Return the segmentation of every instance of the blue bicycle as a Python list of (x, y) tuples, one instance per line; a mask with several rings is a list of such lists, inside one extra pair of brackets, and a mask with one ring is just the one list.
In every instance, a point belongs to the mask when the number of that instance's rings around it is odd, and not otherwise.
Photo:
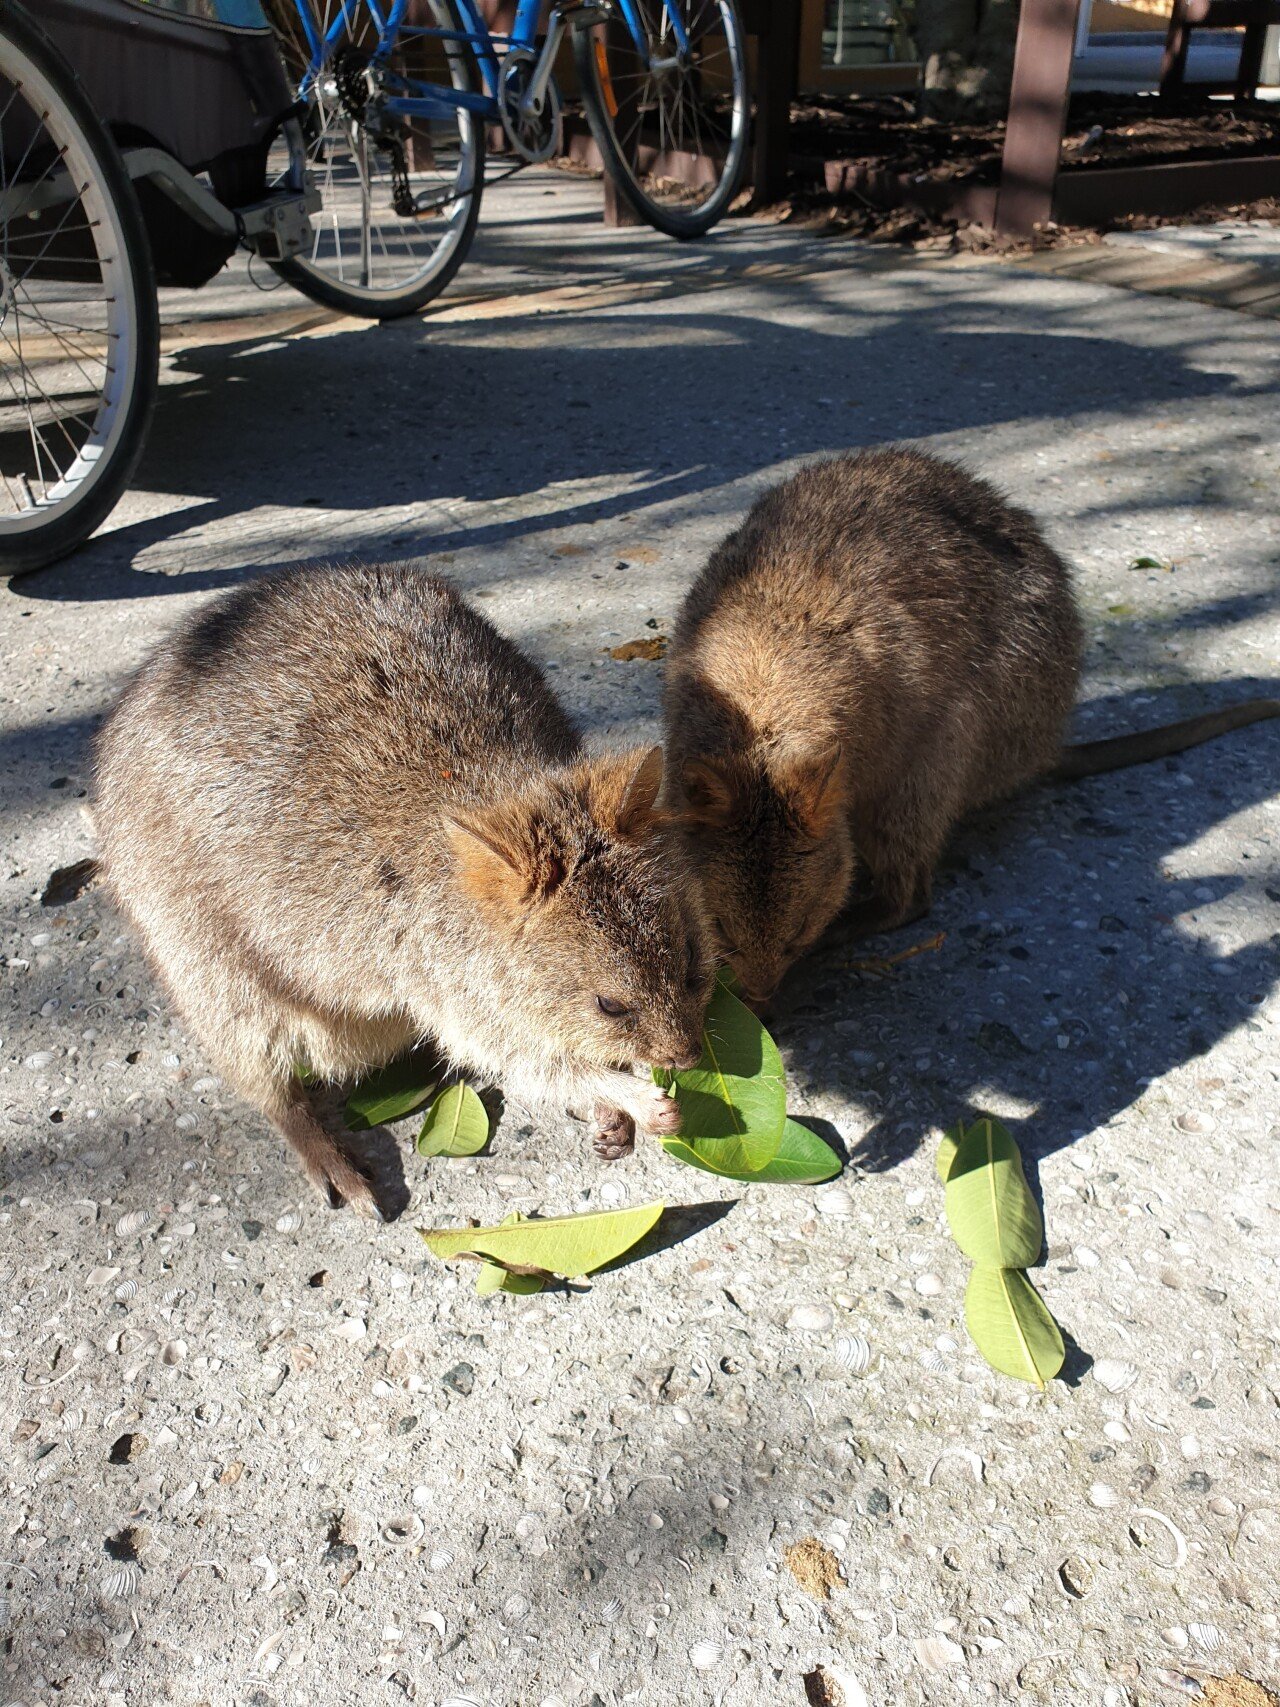
[(274, 0), (277, 25), (300, 105), (311, 173), (322, 198), (309, 250), (275, 264), (279, 273), (316, 301), (349, 313), (385, 319), (415, 311), (445, 288), (465, 257), (478, 219), (485, 175), (486, 128), (499, 125), (518, 165), (546, 161), (561, 147), (563, 105), (553, 63), (567, 34), (571, 34), (582, 103), (604, 166), (640, 218), (681, 239), (703, 235), (727, 209), (738, 187), (746, 152), (749, 121), (743, 32), (735, 0), (552, 0), (545, 35), (538, 28), (545, 0), (518, 0), (510, 35), (491, 34), (473, 0)]

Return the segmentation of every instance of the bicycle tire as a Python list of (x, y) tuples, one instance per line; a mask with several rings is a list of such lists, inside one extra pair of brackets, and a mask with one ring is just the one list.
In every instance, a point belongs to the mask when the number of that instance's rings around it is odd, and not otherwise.
[[(26, 11), (9, 0), (0, 0), (0, 87), (11, 91), (3, 112), (15, 130), (22, 114), (13, 108), (25, 89), (45, 107), (40, 115), (30, 108), (26, 127), (45, 128), (60, 160), (80, 165), (89, 176), (71, 205), (85, 204), (85, 226), (104, 280), (107, 349), (101, 392), (86, 440), (53, 490), (70, 483), (66, 494), (10, 512), (0, 509), (0, 573), (12, 576), (42, 568), (69, 554), (103, 523), (128, 485), (143, 450), (158, 387), (159, 317), (151, 254), (135, 192), (112, 137), (96, 115), (71, 65)], [(60, 337), (70, 352), (60, 366), (77, 367), (84, 349), (32, 304), (41, 252), (23, 273), (23, 243), (32, 241), (16, 215), (0, 221), (0, 302), (0, 339), (10, 360), (17, 353), (16, 382), (5, 377), (15, 402), (26, 401), (37, 475), (42, 465), (28, 382), (31, 369)], [(22, 317), (33, 313), (47, 328), (39, 338), (22, 339)], [(32, 499), (29, 470), (13, 477)], [(0, 499), (9, 488), (9, 478), (0, 467)], [(0, 120), (0, 161), (4, 158), (4, 131)], [(37, 382), (42, 401), (53, 402)], [(100, 242), (115, 252), (104, 256)]]
[[(618, 191), (642, 220), (668, 235), (687, 241), (705, 235), (727, 211), (738, 189), (746, 162), (749, 121), (744, 34), (736, 0), (691, 0), (633, 0), (651, 42), (647, 65), (641, 62), (620, 18), (607, 24), (577, 23), (574, 30), (574, 54), (584, 107), (592, 135)], [(680, 147), (681, 143), (701, 144), (704, 140), (696, 118), (703, 95), (693, 86), (702, 75), (703, 65), (692, 51), (686, 62), (657, 79), (651, 70), (664, 26), (650, 23), (675, 6), (688, 23), (713, 14), (724, 27), (726, 47), (716, 51), (729, 57), (731, 119), (727, 131), (711, 120), (709, 106), (700, 110), (726, 141), (723, 167), (715, 185), (703, 201), (681, 205), (682, 190), (677, 183), (672, 199), (659, 201), (654, 180), (641, 171), (639, 157), (645, 112), (656, 113), (656, 140), (651, 117), (649, 151), (661, 157), (664, 142), (673, 154), (695, 158), (700, 149)], [(646, 79), (644, 91), (635, 90), (635, 126), (620, 137), (618, 120), (623, 108), (617, 92), (642, 76)], [(688, 98), (694, 121), (692, 133), (685, 132), (684, 102)], [(663, 97), (674, 89), (674, 104), (668, 113)]]
[[(278, 275), (318, 304), (354, 316), (380, 320), (399, 318), (419, 310), (446, 288), (467, 256), (478, 221), (484, 185), (485, 155), (485, 125), (478, 115), (457, 108), (462, 144), (458, 176), (468, 180), (454, 200), (464, 202), (462, 216), (448, 235), (452, 240), (427, 269), (398, 288), (382, 290), (353, 285), (320, 264), (318, 259), (326, 230), (332, 229), (335, 260), (341, 267), (343, 254), (336, 212), (325, 206), (313, 218), (314, 237), (311, 257), (272, 263)], [(450, 43), (446, 49), (454, 87), (471, 93), (482, 87), (474, 54), (462, 43)], [(308, 158), (311, 166), (330, 132), (329, 116), (342, 118), (335, 104), (316, 132), (316, 114), (326, 112), (321, 96), (315, 96), (303, 125), (309, 132)], [(452, 0), (431, 0), (443, 28), (459, 31), (463, 28)], [(333, 181), (333, 165), (329, 159), (326, 172), (318, 175), (322, 196)], [(291, 76), (297, 88), (300, 69), (297, 59), (285, 54)]]

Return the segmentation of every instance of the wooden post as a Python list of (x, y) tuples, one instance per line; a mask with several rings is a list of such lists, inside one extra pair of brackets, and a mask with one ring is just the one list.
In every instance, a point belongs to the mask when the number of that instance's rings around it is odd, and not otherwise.
[(1009, 109), (996, 210), (996, 230), (1015, 236), (1029, 236), (1037, 225), (1051, 220), (1054, 188), (1060, 158), (1074, 48), (1075, 26), (1080, 0), (1023, 0), (1015, 50)]
[(787, 189), (790, 104), (797, 93), (801, 0), (757, 0), (755, 5), (746, 9), (745, 27), (756, 34), (754, 188), (756, 201), (765, 204), (783, 199)]

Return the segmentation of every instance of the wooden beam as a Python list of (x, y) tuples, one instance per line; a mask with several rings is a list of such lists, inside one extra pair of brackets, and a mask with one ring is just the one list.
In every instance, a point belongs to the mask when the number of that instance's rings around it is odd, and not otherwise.
[(747, 9), (747, 29), (754, 25), (757, 38), (755, 89), (755, 140), (753, 184), (757, 201), (767, 203), (782, 200), (787, 189), (790, 105), (797, 93), (801, 0), (759, 0), (755, 6)]
[(1052, 216), (1054, 186), (1059, 164), (1069, 90), (1076, 21), (1080, 0), (1023, 0), (1015, 51), (1009, 111), (996, 212), (996, 230), (1015, 236), (1029, 236), (1037, 225), (1047, 223)]

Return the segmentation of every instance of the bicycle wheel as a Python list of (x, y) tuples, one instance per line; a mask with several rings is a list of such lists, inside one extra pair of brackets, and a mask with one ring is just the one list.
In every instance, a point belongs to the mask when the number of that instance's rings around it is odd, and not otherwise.
[[(606, 168), (635, 212), (655, 228), (680, 239), (704, 235), (724, 213), (736, 193), (745, 160), (749, 116), (742, 26), (734, 0), (624, 0), (645, 48), (641, 53), (624, 14), (616, 13), (606, 24), (579, 24), (574, 39), (576, 62), (587, 118)], [(688, 42), (682, 50), (673, 27), (673, 14), (681, 21)]]
[[(414, 312), (446, 287), (467, 253), (479, 214), (484, 172), (484, 123), (474, 112), (454, 107), (443, 118), (403, 120), (380, 110), (380, 94), (403, 83), (406, 56), (420, 56), (426, 69), (427, 38), (409, 39), (385, 68), (369, 66), (377, 38), (365, 13), (350, 0), (292, 0), (297, 7), (310, 6), (316, 30), (325, 37), (338, 19), (342, 23), (318, 77), (308, 75), (309, 55), (295, 16), (289, 26), (281, 16), (289, 0), (278, 0), (275, 9), (283, 54), (303, 104), (309, 167), (322, 198), (309, 251), (274, 266), (279, 275), (324, 306), (381, 320)], [(440, 43), (453, 88), (474, 93), (480, 86), (474, 56), (464, 42)], [(438, 28), (460, 30), (451, 0), (428, 0)]]
[(137, 200), (114, 143), (94, 114), (70, 66), (28, 16), (7, 0), (0, 0), (0, 374), (0, 573), (24, 572), (57, 560), (89, 536), (115, 505), (137, 464), (155, 398), (159, 351), (158, 311), (150, 254)]

